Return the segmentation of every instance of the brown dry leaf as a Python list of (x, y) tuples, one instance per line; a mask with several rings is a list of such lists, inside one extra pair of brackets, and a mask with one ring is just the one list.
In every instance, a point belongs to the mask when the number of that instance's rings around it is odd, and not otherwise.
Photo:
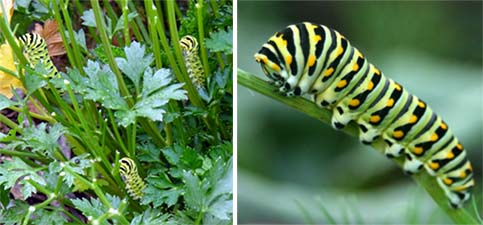
[(34, 32), (39, 34), (40, 35), (45, 39), (47, 44), (48, 50), (50, 56), (57, 56), (66, 54), (66, 50), (64, 48), (61, 36), (59, 32), (58, 24), (53, 20), (46, 20), (43, 27), (38, 23), (35, 26)]
[[(8, 24), (10, 24), (11, 16), (12, 18), (14, 8), (13, 7), (13, 0), (2, 0), (1, 5), (2, 3), (7, 13)], [(0, 17), (3, 16), (3, 11), (0, 5)]]
[[(17, 88), (23, 88), (21, 81), (14, 76), (6, 73), (2, 71), (0, 71), (0, 93), (8, 98), (10, 98), (14, 95), (11, 91), (11, 85), (14, 89)], [(11, 48), (8, 44), (4, 44), (0, 46), (0, 66), (1, 66), (12, 71), (16, 72), (16, 68), (14, 62), (13, 53)]]

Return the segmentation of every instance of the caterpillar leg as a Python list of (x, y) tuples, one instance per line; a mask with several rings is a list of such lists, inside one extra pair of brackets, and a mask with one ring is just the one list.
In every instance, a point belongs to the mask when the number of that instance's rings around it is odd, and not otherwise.
[(423, 162), (422, 162), (415, 157), (409, 153), (406, 153), (406, 159), (403, 165), (403, 169), (406, 174), (413, 174), (418, 172), (422, 169), (423, 165)]
[(345, 113), (342, 107), (340, 106), (338, 106), (334, 108), (333, 113), (331, 120), (332, 127), (336, 129), (341, 129), (345, 127), (350, 121), (354, 119), (350, 113)]
[(455, 187), (449, 187), (446, 185), (445, 178), (437, 178), (437, 181), (440, 186), (444, 191), (449, 200), (449, 204), (454, 208), (460, 208), (463, 204), (465, 201), (469, 200), (469, 199), (471, 195), (471, 189), (473, 188), (474, 184), (474, 180), (472, 179), (469, 180), (465, 183), (458, 185), (450, 185)]

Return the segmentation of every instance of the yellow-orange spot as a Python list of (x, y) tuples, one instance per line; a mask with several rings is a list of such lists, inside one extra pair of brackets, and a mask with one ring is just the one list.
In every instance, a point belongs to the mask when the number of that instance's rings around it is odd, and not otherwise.
[(359, 68), (359, 66), (356, 62), (353, 66), (352, 70), (355, 71), (357, 71)]
[(379, 122), (381, 118), (380, 117), (379, 115), (374, 115), (370, 117), (370, 122), (375, 123)]
[(463, 149), (462, 145), (458, 143), (456, 147), (460, 150), (464, 150)]
[(266, 57), (264, 57), (261, 59), (264, 64), (268, 64), (268, 58)]
[(332, 75), (333, 71), (334, 73), (334, 68), (331, 67), (329, 68), (325, 71), (323, 75), (326, 77)]
[(418, 105), (420, 108), (424, 108), (425, 107), (425, 103), (421, 101), (420, 102), (419, 100)]
[(286, 57), (285, 55), (285, 61), (287, 65), (291, 65), (292, 61), (293, 61), (293, 57), (291, 55), (287, 55)]
[(396, 138), (400, 138), (404, 136), (404, 132), (399, 130), (397, 132), (396, 130), (393, 134), (393, 137)]
[(401, 91), (401, 86), (399, 84), (395, 84), (394, 86), (396, 90)]
[(392, 98), (390, 98), (387, 102), (386, 106), (388, 107), (392, 107), (394, 104), (394, 99)]
[(466, 176), (467, 175), (465, 171), (462, 171), (460, 174), (460, 178), (465, 178)]
[(367, 87), (368, 90), (372, 90), (374, 86), (374, 83), (371, 81), (370, 81)]
[(336, 56), (338, 56), (342, 54), (344, 50), (344, 48), (343, 47), (339, 47), (336, 53)]
[(381, 73), (379, 69), (375, 68), (375, 74), (377, 75), (381, 75)]
[(454, 158), (454, 154), (450, 151), (449, 151), (446, 156), (447, 159), (451, 159)]
[(430, 141), (431, 140), (433, 142), (437, 141), (439, 137), (438, 136), (435, 132), (431, 137)]
[(440, 126), (443, 130), (446, 130), (447, 128), (447, 126), (443, 121)]
[(307, 65), (310, 67), (314, 65), (316, 61), (316, 57), (314, 55), (310, 55), (312, 56), (309, 56), (308, 60)]
[(432, 168), (431, 169), (435, 170), (439, 168), (440, 167), (439, 163), (432, 162), (428, 165)]
[(412, 115), (410, 118), (409, 123), (412, 124), (416, 122), (417, 122), (418, 118), (416, 115)]
[(443, 181), (446, 185), (449, 185), (453, 183), (453, 180), (449, 178), (444, 178)]
[(315, 35), (314, 40), (316, 43), (322, 40), (322, 37), (319, 35)]
[(347, 85), (347, 81), (346, 80), (342, 80), (338, 82), (337, 87), (339, 88), (343, 88)]
[(283, 40), (281, 41), (282, 45), (286, 47), (288, 44), (286, 40)]
[(360, 103), (361, 102), (357, 99), (352, 99), (349, 104), (350, 106), (355, 107), (359, 105)]
[(459, 192), (464, 190), (468, 188), (464, 186), (460, 186), (455, 188), (454, 187), (453, 191)]
[(422, 154), (424, 149), (421, 147), (416, 147), (411, 151), (414, 153), (418, 155)]
[(273, 64), (272, 63), (271, 68), (276, 71), (280, 71), (281, 69), (277, 64)]

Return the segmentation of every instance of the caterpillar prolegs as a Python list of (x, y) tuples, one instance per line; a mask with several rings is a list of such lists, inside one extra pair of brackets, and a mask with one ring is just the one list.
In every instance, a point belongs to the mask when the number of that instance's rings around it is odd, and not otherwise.
[(305, 22), (291, 25), (272, 36), (255, 56), (256, 61), (260, 63), (263, 71), (280, 92), (288, 96), (303, 95), (313, 100), (318, 106), (331, 109), (333, 113), (331, 124), (336, 129), (341, 129), (351, 121), (355, 121), (359, 126), (359, 140), (367, 145), (380, 137), (385, 143), (385, 154), (389, 157), (405, 157), (403, 168), (409, 174), (419, 172), (423, 167), (430, 174), (436, 177), (438, 184), (444, 191), (453, 207), (461, 207), (464, 201), (469, 199), (471, 190), (474, 185), (472, 167), (461, 144), (448, 127), (446, 123), (427, 106), (425, 102), (411, 94), (398, 83), (384, 76), (382, 72), (366, 60), (360, 51), (352, 46), (347, 39), (336, 31), (321, 25)]

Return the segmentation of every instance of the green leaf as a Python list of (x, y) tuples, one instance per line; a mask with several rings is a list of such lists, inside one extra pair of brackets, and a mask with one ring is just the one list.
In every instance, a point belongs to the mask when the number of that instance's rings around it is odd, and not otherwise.
[(174, 145), (169, 147), (161, 150), (169, 163), (172, 165), (177, 165), (181, 157), (183, 150), (182, 146), (176, 144)]
[[(88, 51), (86, 43), (85, 34), (84, 30), (80, 28), (78, 32), (74, 32), (74, 38), (76, 42), (77, 43), (86, 51)], [(66, 34), (68, 34), (67, 32)]]
[[(114, 33), (118, 31), (123, 29), (124, 27), (124, 18), (123, 20), (124, 15), (125, 14), (121, 15), (119, 20), (118, 20), (113, 32)], [(136, 17), (137, 16), (138, 16), (137, 12), (130, 12), (132, 13), (128, 13), (128, 22), (132, 21), (132, 19)]]
[(183, 188), (176, 185), (171, 182), (168, 177), (164, 172), (159, 174), (151, 174), (147, 179), (148, 187), (144, 191), (144, 195), (142, 199), (141, 204), (145, 205), (151, 203), (156, 207), (161, 206), (159, 205), (166, 204), (169, 208), (177, 203), (179, 198), (183, 193)]
[(19, 147), (22, 149), (31, 149), (32, 152), (39, 152), (52, 158), (55, 151), (56, 153), (58, 146), (57, 140), (67, 131), (60, 123), (58, 123), (52, 126), (47, 129), (47, 123), (42, 123), (35, 127), (30, 127), (24, 128), (23, 135), (18, 138), (7, 145), (7, 148), (13, 149)]
[(232, 209), (232, 185), (233, 181), (232, 160), (231, 158), (228, 163), (225, 162), (219, 158), (215, 162), (213, 167), (209, 172), (209, 177), (210, 183), (215, 183), (214, 188), (208, 197), (209, 204), (208, 213), (221, 220), (229, 220), (233, 212)]
[(29, 206), (28, 204), (22, 201), (14, 201), (13, 207), (12, 207), (7, 210), (0, 210), (0, 221), (1, 221), (3, 225), (18, 225), (20, 220), (21, 222), (23, 218), (24, 218)]
[(35, 71), (31, 71), (30, 69), (27, 69), (25, 73), (25, 86), (27, 90), (29, 95), (31, 94), (35, 91), (47, 85), (47, 82), (40, 76), (39, 75), (47, 76), (47, 74), (49, 74), (44, 63), (40, 62), (35, 66)]
[(158, 210), (151, 208), (146, 209), (143, 213), (138, 215), (133, 218), (130, 224), (131, 225), (154, 225), (165, 224), (169, 217), (169, 214), (161, 214)]
[(142, 145), (139, 147), (138, 148), (140, 153), (137, 158), (141, 161), (145, 162), (156, 163), (161, 163), (160, 158), (160, 149), (157, 147), (152, 143), (147, 143), (149, 144)]
[(71, 200), (74, 206), (83, 213), (83, 215), (87, 216), (87, 217), (91, 216), (95, 218), (101, 216), (104, 212), (104, 211), (108, 210), (101, 202), (101, 201), (95, 198), (91, 198), (90, 200), (85, 198), (81, 198), (77, 199), (73, 199)]
[(233, 212), (232, 211), (232, 207), (233, 203), (232, 199), (228, 196), (223, 196), (219, 198), (215, 202), (211, 204), (207, 212), (217, 218), (221, 220), (229, 220), (231, 217)]
[(134, 105), (132, 109), (128, 110), (119, 111), (114, 114), (119, 121), (119, 124), (126, 127), (127, 126), (134, 123), (136, 117), (145, 117), (155, 121), (163, 121), (163, 116), (165, 112), (164, 106), (171, 100), (187, 100), (186, 91), (181, 88), (182, 84), (177, 83), (169, 85), (172, 81), (171, 70), (167, 69), (160, 69), (153, 74), (152, 69), (148, 67), (144, 73), (143, 92), (140, 100)]
[(81, 17), (82, 21), (83, 19), (82, 25), (90, 27), (96, 27), (96, 25), (94, 13), (92, 9), (89, 9), (84, 11), (82, 16)]
[(15, 105), (15, 102), (14, 102), (10, 100), (5, 96), (1, 94), (0, 95), (0, 110), (2, 110), (11, 106)]
[(61, 215), (62, 214), (58, 211), (49, 211), (42, 208), (37, 210), (34, 213), (34, 217), (39, 219), (31, 220), (32, 224), (44, 225), (51, 224), (61, 225), (67, 222), (67, 219)]
[(105, 107), (110, 109), (119, 110), (128, 110), (128, 106), (124, 99), (121, 96), (119, 91), (118, 86), (117, 80), (114, 74), (111, 70), (108, 65), (101, 65), (97, 62), (94, 62), (89, 60), (86, 67), (84, 69), (88, 77), (81, 77), (78, 73), (69, 71), (69, 75), (79, 89), (80, 93), (85, 93), (85, 98), (101, 103)]
[(37, 189), (24, 179), (27, 177), (42, 186), (46, 185), (45, 181), (42, 177), (38, 175), (36, 170), (28, 165), (19, 158), (14, 156), (11, 161), (5, 160), (0, 169), (0, 185), (4, 187), (5, 190), (11, 189), (20, 178), (24, 178), (18, 182), (22, 184), (21, 189), (22, 194), (25, 199), (31, 196), (32, 193)]
[(183, 174), (183, 182), (186, 184), (184, 196), (187, 207), (193, 210), (197, 211), (201, 211), (204, 209), (205, 203), (205, 196), (206, 190), (203, 188), (199, 179), (196, 175), (189, 171), (184, 171)]
[(124, 53), (125, 51), (126, 58), (115, 58), (116, 62), (122, 72), (127, 75), (129, 79), (133, 82), (137, 90), (139, 90), (140, 80), (142, 74), (149, 66), (153, 60), (152, 54), (145, 55), (145, 47), (137, 42), (132, 42), (130, 46), (124, 48)]
[[(109, 210), (107, 206), (102, 203), (99, 199), (95, 198), (88, 199), (84, 198), (80, 199), (73, 199), (71, 200), (75, 207), (76, 208), (82, 212), (84, 216), (88, 217), (90, 216), (94, 218), (96, 218), (107, 212)], [(121, 201), (119, 197), (107, 194), (106, 196), (108, 201), (110, 202), (112, 207), (114, 208), (118, 208), (120, 204)], [(99, 224), (110, 224), (106, 221), (103, 221)]]
[[(74, 157), (67, 162), (64, 162), (65, 166), (69, 167), (71, 170), (78, 174), (82, 176), (86, 175), (86, 170), (84, 169), (89, 168), (93, 165), (92, 164), (91, 160), (88, 159), (89, 155), (90, 154), (83, 154), (78, 156)], [(71, 173), (67, 172), (64, 171), (63, 167), (60, 166), (60, 162), (58, 161), (53, 161), (53, 162), (49, 164), (49, 172), (55, 174), (57, 174), (63, 171), (65, 172), (65, 175), (63, 176), (63, 180), (68, 187), (72, 187), (74, 184), (76, 189), (81, 189), (85, 188), (85, 184), (82, 183), (77, 180)]]
[(183, 191), (182, 189), (176, 187), (165, 189), (160, 189), (150, 185), (148, 185), (146, 189), (144, 191), (144, 195), (142, 199), (141, 204), (146, 205), (150, 203), (152, 203), (154, 207), (158, 207), (164, 204), (168, 207), (170, 207), (174, 205), (178, 202), (178, 198), (182, 195)]
[[(96, 48), (94, 49), (94, 53), (99, 59), (102, 63), (107, 64), (108, 64), (108, 60), (105, 51), (104, 53), (104, 48), (102, 44)], [(122, 48), (112, 45), (110, 45), (111, 50), (114, 57), (126, 57), (125, 54), (124, 50)]]
[(232, 48), (233, 33), (231, 27), (228, 31), (222, 30), (210, 34), (210, 38), (206, 39), (205, 43), (207, 48), (214, 52), (223, 52), (226, 54), (232, 54)]

